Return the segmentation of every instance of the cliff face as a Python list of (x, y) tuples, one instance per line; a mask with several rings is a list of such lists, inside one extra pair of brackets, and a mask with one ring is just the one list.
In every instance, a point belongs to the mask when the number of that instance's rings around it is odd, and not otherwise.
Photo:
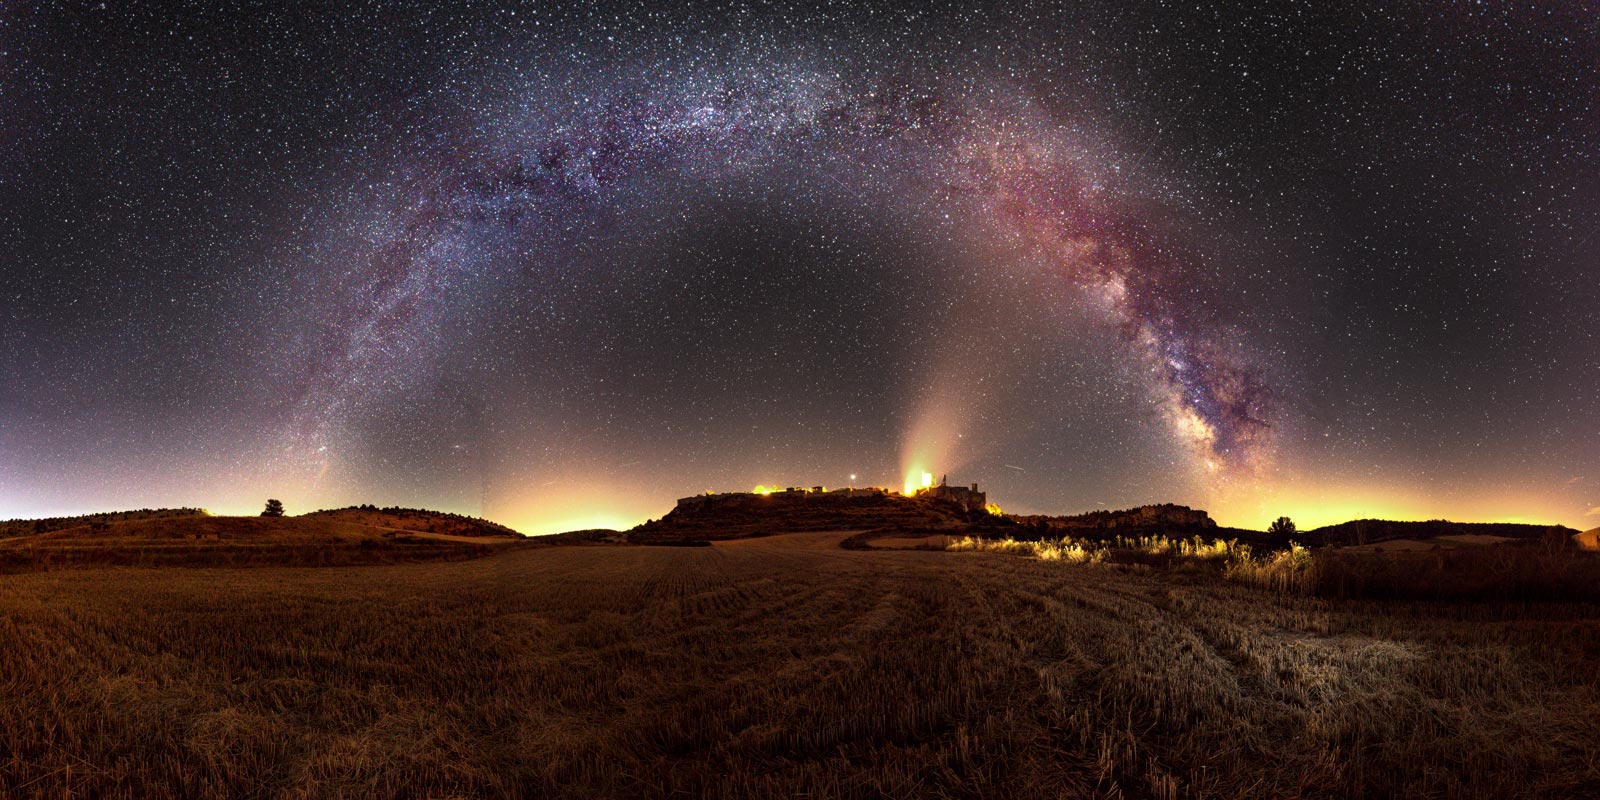
[(1195, 531), (1215, 529), (1217, 525), (1205, 511), (1175, 504), (1162, 504), (1115, 511), (1097, 511), (1075, 516), (1034, 516), (1018, 517), (1017, 521), (1027, 525), (1042, 525), (1050, 528), (1131, 531), (1162, 530)]
[(1169, 504), (1141, 507), (1114, 517), (1106, 523), (1104, 527), (1116, 528), (1121, 527), (1188, 527), (1215, 528), (1216, 524), (1205, 511)]
[(957, 527), (964, 523), (960, 510), (946, 503), (867, 490), (781, 493), (766, 495), (744, 494), (705, 495), (681, 499), (673, 510), (658, 521), (648, 522), (627, 532), (629, 541), (640, 543), (670, 543), (691, 540), (722, 540), (802, 531), (863, 530), (890, 527)]

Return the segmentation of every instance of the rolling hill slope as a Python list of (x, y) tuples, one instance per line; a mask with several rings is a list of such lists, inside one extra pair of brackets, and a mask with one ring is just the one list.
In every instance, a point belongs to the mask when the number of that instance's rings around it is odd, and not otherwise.
[(1300, 532), (1297, 540), (1308, 546), (1339, 546), (1366, 545), (1395, 540), (1427, 540), (1445, 537), (1500, 537), (1516, 540), (1537, 540), (1555, 530), (1569, 536), (1578, 532), (1561, 526), (1503, 523), (1464, 523), (1441, 520), (1419, 521), (1369, 520), (1352, 521)]
[(148, 509), (96, 513), (66, 517), (31, 519), (17, 519), (0, 521), (0, 539), (79, 527), (93, 524), (139, 520), (202, 517), (211, 516), (203, 508), (178, 508)]
[[(244, 566), (270, 564), (333, 565), (470, 558), (524, 541), (520, 534), (494, 530), (500, 526), (450, 515), (415, 511), (402, 515), (372, 515), (337, 512), (290, 517), (233, 517), (202, 515), (146, 516), (103, 522), (104, 514), (79, 524), (0, 539), (0, 570), (15, 571), (82, 565), (179, 566)], [(408, 527), (373, 524), (396, 521)]]
[(508, 527), (484, 519), (451, 513), (396, 507), (380, 508), (368, 505), (307, 513), (300, 518), (350, 523), (379, 528), (462, 537), (489, 537), (524, 538), (523, 534)]
[(1600, 528), (1596, 528), (1574, 535), (1573, 539), (1577, 547), (1583, 550), (1595, 551), (1600, 549)]

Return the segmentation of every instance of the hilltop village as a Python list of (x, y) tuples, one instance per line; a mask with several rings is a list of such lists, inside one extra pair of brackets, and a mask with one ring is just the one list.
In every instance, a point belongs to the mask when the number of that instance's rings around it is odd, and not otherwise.
[(831, 488), (821, 486), (783, 488), (760, 486), (749, 492), (709, 492), (679, 499), (672, 511), (659, 520), (652, 520), (626, 533), (626, 540), (637, 543), (686, 543), (760, 536), (783, 532), (822, 531), (960, 531), (976, 535), (1037, 537), (1068, 532), (1088, 536), (1150, 532), (1189, 533), (1216, 531), (1217, 526), (1204, 511), (1173, 505), (1151, 505), (1123, 511), (1101, 511), (1072, 516), (1022, 516), (1005, 514), (976, 483), (961, 485), (923, 473), (921, 487), (905, 493), (878, 486)]
[[(805, 498), (816, 500), (868, 497), (885, 498), (906, 496), (899, 492), (878, 486), (837, 488), (830, 490), (823, 486), (778, 488), (757, 487), (755, 491), (723, 493), (710, 492), (679, 499), (674, 510), (691, 512), (715, 508), (727, 508), (754, 507), (770, 498), (790, 499)], [(947, 476), (936, 485), (926, 486), (910, 495), (911, 497), (948, 503), (970, 512), (988, 510), (997, 513), (999, 508), (990, 509), (986, 493), (980, 491), (977, 482), (966, 486), (949, 486)]]

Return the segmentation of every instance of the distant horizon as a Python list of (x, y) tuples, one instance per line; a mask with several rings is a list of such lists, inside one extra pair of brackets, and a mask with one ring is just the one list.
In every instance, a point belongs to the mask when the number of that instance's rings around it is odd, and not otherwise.
[[(407, 503), (357, 501), (298, 508), (295, 503), (285, 500), (286, 515), (291, 517), (317, 512), (369, 505), (379, 508), (407, 508), (476, 517), (505, 526), (529, 536), (548, 536), (571, 531), (600, 529), (627, 530), (652, 519), (658, 519), (673, 509), (671, 505), (665, 505), (659, 514), (640, 517), (630, 523), (605, 525), (549, 526), (535, 530), (469, 509), (458, 507), (422, 505)], [(1600, 528), (1600, 514), (1586, 524), (1516, 516), (1485, 519), (1444, 516), (1392, 516), (1370, 515), (1328, 517), (1285, 513), (1302, 530), (1310, 530), (1354, 521), (1417, 522), (1442, 521), (1466, 524), (1511, 524), (1560, 526), (1582, 532)], [(124, 507), (0, 517), (0, 521), (74, 517), (142, 510), (196, 509), (216, 516), (233, 517), (258, 516), (269, 496), (283, 501), (283, 497), (264, 495), (251, 511), (240, 505), (147, 504)], [(1263, 532), (1268, 526), (1239, 525), (1220, 519), (1206, 507), (1183, 502), (1159, 500), (1112, 506), (1102, 504), (1085, 510), (1049, 511), (1014, 511), (999, 502), (1006, 515), (1070, 517), (1100, 511), (1122, 511), (1146, 506), (1179, 505), (1206, 512), (1220, 527)], [(885, 488), (902, 495), (902, 491), (891, 486), (861, 483), (856, 488)], [(751, 493), (751, 489), (711, 489), (718, 494)], [(603, 520), (609, 518), (602, 510), (588, 519)], [(821, 484), (792, 485), (799, 489)], [(980, 489), (987, 490), (980, 481)]]

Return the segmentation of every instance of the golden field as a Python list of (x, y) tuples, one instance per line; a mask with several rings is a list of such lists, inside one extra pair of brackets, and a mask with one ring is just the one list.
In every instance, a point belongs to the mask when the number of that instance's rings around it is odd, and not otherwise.
[(581, 546), (498, 549), (476, 560), (345, 567), (160, 568), (89, 567), (0, 576), (0, 797), (218, 798), (387, 797), (1568, 797), (1600, 795), (1600, 611), (1593, 603), (1362, 602), (1275, 592), (1197, 572), (978, 552), (840, 549), (844, 533), (806, 533), (686, 547)]

